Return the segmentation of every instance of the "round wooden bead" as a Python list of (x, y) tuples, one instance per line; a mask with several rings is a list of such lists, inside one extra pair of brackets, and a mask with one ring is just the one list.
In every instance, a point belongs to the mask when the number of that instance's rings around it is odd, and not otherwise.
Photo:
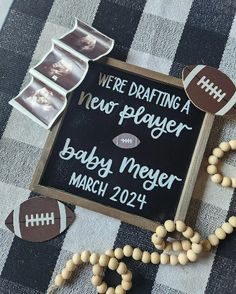
[(188, 251), (191, 247), (191, 244), (189, 240), (182, 240), (181, 243), (182, 247), (184, 251)]
[(201, 239), (201, 237), (199, 233), (197, 232), (196, 231), (191, 239), (190, 237), (190, 241), (193, 243), (199, 243)]
[(155, 248), (159, 250), (164, 250), (165, 246), (166, 248), (166, 244), (163, 240), (162, 243), (158, 245), (155, 245)]
[(106, 255), (110, 257), (114, 257), (114, 251), (111, 249), (105, 251), (105, 255)]
[(115, 289), (113, 287), (109, 287), (106, 292), (106, 294), (115, 294)]
[(207, 170), (208, 174), (213, 175), (217, 173), (217, 167), (214, 165), (209, 165), (207, 168)]
[(226, 222), (222, 225), (222, 229), (226, 232), (224, 233), (231, 234), (233, 232), (233, 228), (231, 224), (227, 222)]
[(188, 226), (184, 232), (182, 233), (184, 237), (189, 239), (192, 238), (192, 237), (194, 233), (193, 229), (192, 228)]
[(173, 265), (177, 265), (178, 263), (178, 257), (175, 255), (170, 255), (170, 264)]
[(208, 158), (208, 163), (212, 165), (217, 165), (219, 162), (219, 160), (216, 156), (212, 155)]
[(185, 231), (187, 227), (186, 226), (184, 222), (180, 220), (177, 220), (176, 223), (176, 229), (177, 231), (182, 233), (183, 232)]
[(236, 178), (234, 177), (232, 178), (231, 179), (232, 187), (235, 188), (236, 188)]
[(132, 272), (128, 270), (128, 272), (127, 273), (122, 275), (122, 280), (128, 282), (132, 281)]
[(229, 141), (229, 142), (231, 149), (232, 150), (236, 150), (236, 140), (233, 140)]
[(120, 262), (117, 269), (117, 273), (121, 275), (122, 275), (126, 274), (128, 270), (126, 264), (122, 262)]
[(107, 289), (108, 288), (106, 283), (104, 281), (101, 285), (97, 286), (97, 292), (101, 294), (102, 294), (106, 293)]
[(165, 245), (164, 251), (167, 252), (169, 252), (173, 250), (172, 245), (173, 244), (169, 242), (168, 241)]
[(100, 256), (100, 255), (96, 253), (92, 253), (89, 260), (91, 265), (94, 265), (98, 263)]
[(128, 282), (123, 280), (121, 283), (122, 288), (126, 291), (129, 291), (132, 287), (132, 282)]
[(56, 276), (54, 282), (54, 283), (57, 287), (61, 287), (63, 284), (64, 286), (65, 280), (62, 276), (63, 275), (59, 274), (57, 275)]
[(133, 251), (133, 252), (132, 256), (134, 260), (138, 260), (137, 261), (142, 259), (142, 252), (139, 248), (135, 248)]
[(236, 227), (236, 216), (231, 216), (228, 221), (235, 229)]
[(186, 254), (184, 253), (180, 253), (178, 256), (178, 260), (181, 265), (186, 265), (188, 263), (188, 259)]
[(187, 251), (187, 257), (191, 262), (195, 262), (197, 259), (197, 255), (194, 251), (190, 249), (190, 250)]
[(222, 151), (221, 149), (217, 147), (218, 148), (214, 148), (212, 154), (218, 158), (222, 158), (224, 155), (223, 149)]
[(219, 244), (219, 240), (215, 234), (210, 234), (208, 237), (208, 239), (211, 245), (213, 246), (217, 246)]
[(117, 259), (113, 257), (113, 258), (110, 259), (108, 264), (108, 268), (112, 270), (117, 270), (119, 263)]
[(224, 240), (226, 238), (226, 234), (224, 230), (221, 228), (217, 228), (215, 231), (215, 233), (216, 237), (220, 240)]
[(68, 260), (66, 264), (66, 268), (67, 270), (72, 272), (73, 271), (76, 269), (76, 265), (74, 263), (72, 259), (71, 259), (69, 260)]
[(166, 220), (168, 221), (165, 221), (164, 226), (167, 231), (167, 232), (171, 232), (175, 231), (175, 225), (174, 221), (170, 220)]
[(223, 176), (222, 175), (218, 173), (219, 174), (216, 174), (212, 176), (211, 177), (212, 182), (217, 183), (215, 184), (220, 184), (222, 182), (223, 178)]
[(91, 252), (89, 251), (83, 251), (81, 254), (81, 260), (85, 263), (89, 262), (90, 256), (91, 256)]
[(151, 259), (151, 256), (149, 252), (145, 251), (144, 250), (142, 257), (142, 262), (146, 264), (149, 263), (150, 263)]
[(163, 241), (163, 238), (157, 237), (157, 236), (155, 232), (152, 236), (152, 243), (156, 245), (160, 245)]
[(230, 144), (228, 143), (230, 142), (222, 142), (221, 144), (220, 142), (219, 148), (225, 152), (229, 151), (231, 148)]
[(121, 285), (120, 285), (116, 287), (115, 290), (115, 294), (126, 294), (126, 292)]
[(76, 254), (73, 254), (72, 260), (75, 265), (80, 265), (82, 263), (81, 259), (81, 255), (78, 253), (74, 253)]
[(224, 176), (222, 181), (221, 184), (223, 187), (231, 187), (232, 185), (231, 178), (230, 177)]
[(173, 251), (178, 252), (176, 251), (181, 251), (182, 249), (182, 245), (180, 241), (175, 241), (172, 243), (172, 247)]
[(123, 249), (124, 256), (129, 257), (131, 257), (133, 253), (133, 249), (130, 245), (126, 245)]
[(91, 281), (94, 286), (98, 286), (102, 284), (102, 277), (98, 275), (96, 275), (92, 277)]
[(199, 243), (202, 245), (204, 251), (210, 251), (211, 249), (211, 245), (209, 241), (210, 240), (203, 240)]
[(124, 255), (123, 249), (119, 248), (116, 248), (114, 251), (114, 256), (118, 259), (120, 260), (121, 259), (125, 256)]
[(201, 253), (203, 249), (202, 244), (193, 243), (191, 247), (193, 252), (197, 254), (200, 254)]
[(157, 237), (156, 233), (153, 233), (151, 239), (151, 240), (153, 244), (157, 244), (158, 240), (162, 240), (162, 239)]
[(160, 260), (160, 254), (156, 252), (152, 252), (154, 253), (151, 253), (151, 263), (154, 264), (159, 264)]
[(93, 274), (96, 275), (101, 275), (103, 273), (103, 269), (99, 264), (95, 264), (92, 268)]
[(157, 236), (163, 238), (167, 235), (167, 231), (164, 226), (161, 225), (156, 228), (156, 232)]
[(63, 270), (62, 268), (61, 276), (64, 278), (62, 279), (68, 280), (66, 279), (70, 279), (72, 272), (70, 271), (66, 268), (65, 268)]
[(168, 255), (164, 253), (163, 253), (161, 254), (160, 255), (160, 262), (161, 264), (165, 264), (169, 263), (169, 255)]
[(103, 267), (106, 267), (108, 265), (110, 258), (110, 257), (104, 254), (102, 254), (99, 259), (99, 265)]

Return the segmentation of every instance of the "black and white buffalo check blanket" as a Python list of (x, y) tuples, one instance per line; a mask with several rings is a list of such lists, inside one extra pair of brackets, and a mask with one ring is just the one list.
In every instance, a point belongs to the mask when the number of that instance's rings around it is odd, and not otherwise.
[[(29, 294), (45, 294), (55, 275), (64, 265), (73, 252), (86, 249), (101, 252), (113, 247), (121, 247), (127, 243), (150, 251), (154, 249), (150, 240), (152, 233), (79, 207), (74, 208), (78, 217), (70, 229), (55, 239), (41, 244), (26, 242), (16, 237), (5, 228), (4, 221), (10, 211), (29, 197), (33, 197), (28, 188), (48, 132), (8, 105), (8, 101), (15, 96), (30, 81), (26, 71), (37, 63), (51, 47), (51, 38), (57, 38), (73, 27), (75, 16), (115, 39), (115, 47), (110, 56), (124, 61), (167, 74), (180, 77), (182, 69), (186, 64), (207, 64), (220, 69), (236, 81), (236, 0), (15, 0), (9, 5), (10, 0), (0, 0), (0, 17), (5, 4), (10, 6), (0, 32), (0, 255), (0, 293)], [(132, 261), (126, 261), (134, 274), (134, 284), (130, 294), (167, 294), (236, 293), (236, 233), (234, 233), (215, 250), (195, 264), (180, 267), (146, 265)], [(229, 216), (236, 213), (236, 194), (233, 190), (219, 187), (210, 182), (206, 172), (206, 164), (203, 162), (189, 210), (187, 222), (201, 232), (205, 237), (223, 222)], [(209, 156), (211, 149), (223, 140), (236, 139), (236, 118), (216, 118), (205, 155), (205, 159)], [(90, 282), (91, 276), (91, 267), (85, 267), (78, 271), (73, 283), (61, 289), (58, 293), (96, 294), (95, 290)], [(236, 158), (233, 153), (224, 164), (224, 172), (231, 175), (236, 173)]]

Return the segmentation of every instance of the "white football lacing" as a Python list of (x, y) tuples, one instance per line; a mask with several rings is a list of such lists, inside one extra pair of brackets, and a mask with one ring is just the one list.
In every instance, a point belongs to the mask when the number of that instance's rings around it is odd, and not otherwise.
[(47, 225), (54, 224), (55, 222), (54, 212), (51, 212), (49, 217), (49, 213), (43, 214), (45, 213), (41, 213), (40, 216), (37, 214), (34, 216), (32, 213), (29, 218), (29, 215), (25, 215), (25, 221), (26, 227), (32, 226), (33, 227), (34, 225), (38, 226), (42, 225), (42, 226), (46, 224)]
[(198, 86), (201, 86), (201, 89), (204, 89), (207, 94), (209, 91), (209, 95), (212, 96), (213, 94), (213, 98), (216, 99), (217, 99), (218, 102), (222, 102), (221, 101), (226, 95), (226, 93), (221, 91), (223, 90), (222, 89), (218, 89), (218, 86), (215, 86), (213, 82), (210, 81), (210, 79), (207, 79), (206, 76), (202, 76), (202, 77), (197, 83)]
[(131, 138), (123, 138), (121, 139), (122, 143), (124, 143), (131, 144), (133, 141)]

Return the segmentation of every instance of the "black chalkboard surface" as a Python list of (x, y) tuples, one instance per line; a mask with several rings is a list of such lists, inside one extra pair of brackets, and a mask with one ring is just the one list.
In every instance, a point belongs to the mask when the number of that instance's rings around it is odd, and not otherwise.
[(91, 63), (87, 75), (82, 83), (73, 93), (69, 101), (68, 107), (62, 120), (49, 137), (43, 156), (33, 181), (32, 188), (38, 192), (92, 209), (144, 227), (152, 228), (153, 223), (157, 221), (162, 222), (167, 219), (182, 218), (181, 205), (186, 208), (189, 202), (194, 182), (193, 175), (197, 174), (212, 121), (212, 117), (206, 119), (206, 114), (197, 109), (188, 99), (179, 80), (114, 61), (109, 61), (113, 65), (101, 63)]

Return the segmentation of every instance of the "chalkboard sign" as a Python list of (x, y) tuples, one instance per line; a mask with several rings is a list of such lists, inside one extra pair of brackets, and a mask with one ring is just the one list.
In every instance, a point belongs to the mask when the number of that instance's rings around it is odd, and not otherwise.
[(184, 219), (189, 203), (197, 174), (202, 158), (213, 120), (213, 116), (200, 111), (188, 99), (182, 87), (182, 82), (178, 79), (147, 70), (108, 58), (105, 62), (91, 63), (87, 74), (83, 82), (71, 95), (66, 112), (60, 122), (54, 127), (49, 136), (31, 186), (32, 190), (57, 199), (75, 204), (118, 218), (122, 220), (151, 230), (155, 228), (157, 222), (162, 222), (167, 219)]

